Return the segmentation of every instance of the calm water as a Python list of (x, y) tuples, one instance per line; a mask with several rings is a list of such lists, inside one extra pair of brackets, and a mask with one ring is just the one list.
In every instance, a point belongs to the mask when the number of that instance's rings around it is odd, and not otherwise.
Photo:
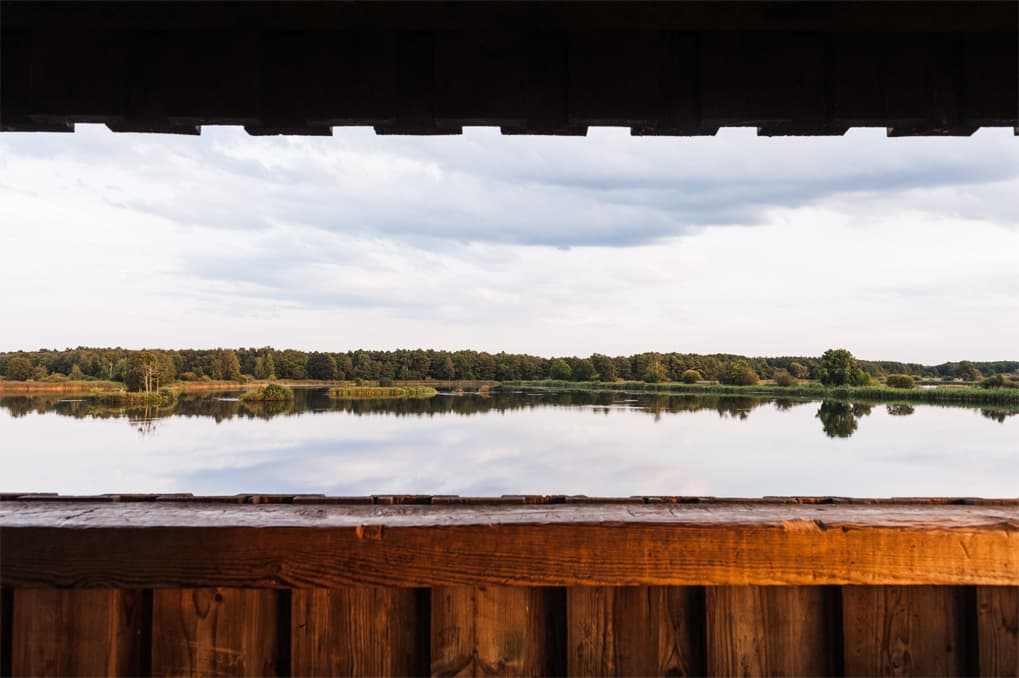
[(0, 491), (43, 491), (90, 494), (108, 492), (189, 492), (200, 494), (319, 492), (331, 494), (412, 493), (495, 495), (507, 493), (560, 493), (597, 495), (666, 494), (740, 496), (787, 495), (1013, 497), (1019, 495), (1019, 417), (1016, 412), (973, 408), (868, 405), (722, 397), (520, 392), (494, 395), (443, 395), (424, 401), (331, 401), (320, 391), (298, 391), (296, 401), (280, 410), (240, 403), (234, 393), (186, 394), (171, 411), (104, 409), (87, 400), (65, 395), (0, 398)]

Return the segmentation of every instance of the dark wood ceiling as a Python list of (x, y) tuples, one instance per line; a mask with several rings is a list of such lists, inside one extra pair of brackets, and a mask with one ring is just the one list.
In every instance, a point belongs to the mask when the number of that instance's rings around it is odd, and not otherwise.
[(712, 135), (720, 126), (754, 126), (764, 135), (840, 134), (855, 126), (884, 127), (893, 135), (969, 135), (981, 126), (1019, 126), (1017, 79), (1019, 2), (751, 2), (598, 3), (528, 2), (458, 3), (442, 2), (222, 3), (214, 2), (46, 3), (5, 1), (0, 8), (2, 73), (0, 128), (4, 131), (71, 131), (78, 122), (104, 123), (116, 131), (198, 133), (203, 124), (243, 125), (251, 134), (330, 134), (333, 126), (370, 125), (380, 134), (456, 134), (466, 126), (499, 126), (505, 134), (584, 134), (589, 126), (625, 126), (637, 135)]

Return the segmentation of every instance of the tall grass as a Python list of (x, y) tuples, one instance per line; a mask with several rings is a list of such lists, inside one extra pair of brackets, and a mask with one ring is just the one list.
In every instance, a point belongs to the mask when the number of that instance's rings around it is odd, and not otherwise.
[(329, 389), (328, 396), (335, 399), (380, 399), (403, 398), (429, 398), (439, 394), (436, 389), (429, 387), (390, 387), (347, 386)]
[(515, 387), (542, 388), (552, 390), (583, 390), (640, 393), (660, 393), (787, 397), (852, 401), (941, 403), (962, 404), (994, 404), (1019, 405), (1019, 389), (993, 389), (952, 387), (932, 389), (897, 389), (880, 386), (838, 387), (827, 387), (817, 384), (784, 387), (766, 385), (742, 386), (715, 384), (653, 383), (635, 382), (576, 382), (555, 380), (502, 382), (500, 388)]

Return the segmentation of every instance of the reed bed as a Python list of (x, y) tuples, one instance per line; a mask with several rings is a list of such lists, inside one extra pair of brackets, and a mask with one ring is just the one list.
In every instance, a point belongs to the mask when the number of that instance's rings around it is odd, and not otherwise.
[(933, 389), (898, 389), (882, 386), (828, 387), (818, 384), (811, 384), (787, 387), (766, 385), (742, 386), (715, 384), (653, 383), (635, 382), (576, 382), (552, 380), (503, 382), (499, 388), (527, 387), (554, 390), (584, 390), (638, 393), (657, 393), (786, 397), (854, 401), (867, 401), (880, 403), (901, 402), (964, 404), (980, 405), (985, 404), (1019, 405), (1019, 388), (988, 389), (967, 387), (945, 387)]
[(382, 399), (429, 398), (438, 394), (437, 389), (430, 387), (393, 386), (389, 387), (373, 386), (346, 386), (329, 389), (328, 395), (332, 398), (349, 400), (358, 399)]

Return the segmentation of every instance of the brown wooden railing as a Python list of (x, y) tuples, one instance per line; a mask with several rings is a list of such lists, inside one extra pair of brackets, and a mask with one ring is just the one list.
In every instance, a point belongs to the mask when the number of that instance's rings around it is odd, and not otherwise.
[(372, 497), (266, 496), (208, 497), (136, 495), (85, 498), (5, 495), (0, 502), (3, 675), (821, 675), (1019, 675), (1019, 500), (854, 500), (826, 498), (743, 500), (673, 497), (594, 499), (582, 497)]

